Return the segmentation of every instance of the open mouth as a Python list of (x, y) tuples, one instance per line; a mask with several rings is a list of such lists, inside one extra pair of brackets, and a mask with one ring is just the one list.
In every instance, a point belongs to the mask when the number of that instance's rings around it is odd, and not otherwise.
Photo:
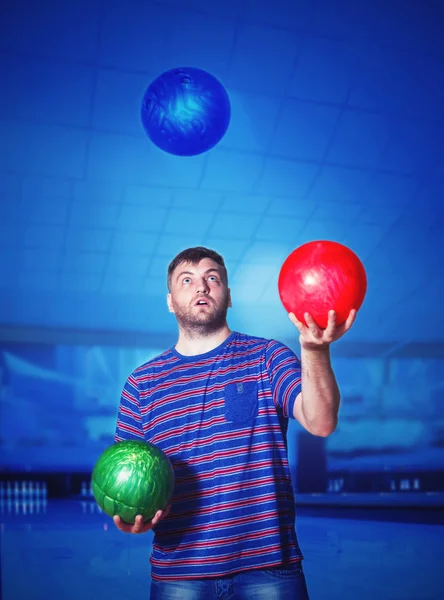
[(195, 306), (208, 306), (209, 304), (209, 302), (203, 299), (199, 299), (195, 304)]

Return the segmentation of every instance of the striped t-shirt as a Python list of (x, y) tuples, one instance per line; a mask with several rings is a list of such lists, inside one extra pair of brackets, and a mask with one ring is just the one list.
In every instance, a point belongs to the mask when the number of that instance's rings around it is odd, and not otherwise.
[(143, 439), (161, 448), (169, 457), (174, 468), (176, 481), (170, 514), (155, 527), (151, 562), (152, 579), (178, 579), (218, 577), (250, 569), (293, 564), (302, 559), (295, 530), (295, 505), (286, 449), (287, 418), (292, 416), (294, 401), (301, 389), (300, 362), (293, 352), (282, 343), (232, 332), (222, 344), (210, 352), (194, 356), (183, 356), (172, 348), (138, 368), (127, 379), (121, 397), (116, 430), (116, 441), (127, 439)]

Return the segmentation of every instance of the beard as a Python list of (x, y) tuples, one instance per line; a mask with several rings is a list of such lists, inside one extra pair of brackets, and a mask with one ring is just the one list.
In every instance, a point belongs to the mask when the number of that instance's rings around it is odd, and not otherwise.
[(208, 335), (217, 333), (223, 329), (226, 325), (226, 320), (229, 302), (228, 293), (218, 306), (212, 301), (207, 301), (210, 303), (202, 310), (195, 306), (191, 306), (184, 308), (178, 306), (172, 299), (172, 305), (179, 327), (189, 339), (208, 336)]

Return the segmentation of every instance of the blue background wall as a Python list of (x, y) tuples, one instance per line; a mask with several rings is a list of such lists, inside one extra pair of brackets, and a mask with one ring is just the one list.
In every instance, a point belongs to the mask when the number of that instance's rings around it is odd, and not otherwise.
[[(443, 4), (437, 1), (221, 0), (79, 0), (75, 3), (17, 0), (4, 3), (0, 39), (2, 86), (0, 101), (0, 265), (1, 457), (3, 470), (87, 470), (112, 437), (121, 386), (132, 368), (176, 341), (176, 324), (165, 305), (165, 272), (171, 258), (183, 248), (202, 243), (221, 252), (227, 260), (233, 299), (229, 319), (232, 329), (280, 339), (298, 351), (296, 332), (278, 299), (277, 279), (282, 262), (295, 247), (313, 239), (330, 239), (349, 245), (365, 263), (369, 280), (368, 295), (352, 330), (332, 349), (334, 364), (343, 395), (340, 427), (326, 443), (329, 470), (444, 470), (444, 397), (443, 240), (444, 77)], [(147, 84), (164, 70), (181, 65), (202, 67), (221, 79), (232, 102), (232, 124), (220, 144), (206, 154), (190, 158), (173, 157), (152, 146), (140, 123), (140, 104)]]
[[(126, 348), (113, 346), (4, 343), (2, 349), (2, 455), (1, 462), (3, 469), (15, 473), (34, 473), (47, 472), (86, 473), (91, 471), (98, 456), (113, 440), (119, 395), (126, 378), (133, 368), (159, 353), (161, 349)], [(326, 440), (327, 467), (330, 472), (373, 473), (390, 472), (395, 476), (410, 473), (444, 472), (444, 405), (441, 387), (444, 359), (396, 358), (392, 359), (340, 357), (333, 361), (343, 396), (340, 423), (335, 433)], [(292, 422), (289, 433), (292, 470), (296, 468), (297, 455), (295, 439), (301, 430), (299, 424)], [(421, 488), (435, 488), (432, 483), (423, 481)]]

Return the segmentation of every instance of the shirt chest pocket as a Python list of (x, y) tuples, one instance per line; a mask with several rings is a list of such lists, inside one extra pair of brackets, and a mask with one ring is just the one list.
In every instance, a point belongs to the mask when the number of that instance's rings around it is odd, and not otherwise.
[(225, 385), (225, 419), (230, 422), (234, 423), (245, 424), (251, 423), (258, 414), (258, 387), (257, 382), (238, 382)]

